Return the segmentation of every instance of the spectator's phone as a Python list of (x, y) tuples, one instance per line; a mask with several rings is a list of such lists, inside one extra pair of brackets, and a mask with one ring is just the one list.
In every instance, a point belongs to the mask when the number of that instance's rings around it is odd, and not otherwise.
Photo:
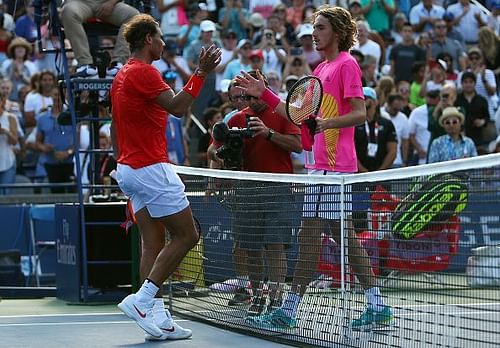
[(298, 47), (295, 47), (291, 48), (291, 52), (290, 50), (291, 55), (295, 56), (299, 56), (302, 55), (303, 51), (302, 48)]

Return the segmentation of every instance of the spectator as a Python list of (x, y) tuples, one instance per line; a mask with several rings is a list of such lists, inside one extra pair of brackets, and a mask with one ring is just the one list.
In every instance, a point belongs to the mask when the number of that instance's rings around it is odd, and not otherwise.
[(414, 78), (410, 86), (410, 91), (409, 102), (416, 107), (420, 106), (425, 104), (425, 99), (422, 95), (422, 85), (424, 81), (426, 74), (427, 68), (424, 60), (419, 62), (415, 62), (412, 67), (412, 74)]
[(478, 43), (478, 32), (480, 27), (486, 25), (487, 21), (487, 17), (476, 4), (470, 4), (470, 0), (459, 0), (458, 2), (449, 6), (446, 12), (452, 13), (454, 17), (452, 22), (463, 37), (465, 41), (466, 45), (473, 45)]
[(388, 96), (386, 109), (381, 112), (382, 117), (390, 119), (394, 126), (397, 137), (397, 146), (396, 157), (392, 165), (392, 168), (397, 168), (406, 166), (408, 162), (409, 148), (409, 121), (407, 116), (402, 111), (403, 103), (404, 99), (402, 95), (398, 94), (392, 94)]
[(286, 20), (287, 23), (290, 23), (295, 30), (303, 23), (303, 14), (305, 7), (305, 0), (292, 0), (292, 6), (287, 9), (286, 12), (287, 13)]
[(212, 141), (212, 134), (213, 126), (218, 122), (223, 120), (223, 116), (219, 108), (210, 107), (205, 110), (203, 114), (204, 121), (207, 131), (207, 133), (201, 135), (199, 140), (198, 147), (198, 162), (201, 167), (208, 167), (207, 152), (208, 148)]
[(27, 95), (24, 106), (24, 124), (28, 127), (32, 127), (36, 125), (38, 116), (53, 106), (53, 91), (56, 86), (56, 76), (50, 71), (46, 70), (39, 73), (37, 87), (34, 92)]
[[(54, 89), (52, 94), (53, 100), (53, 107), (42, 114), (38, 120), (36, 139), (36, 147), (40, 153), (38, 160), (44, 167), (46, 171), (49, 183), (69, 183), (73, 181), (73, 160), (74, 148), (73, 127), (70, 125), (58, 125), (57, 118), (61, 112), (62, 102), (58, 89)], [(52, 193), (74, 192), (74, 187), (55, 187), (50, 189)]]
[(482, 129), (487, 126), (490, 117), (488, 109), (488, 103), (485, 98), (477, 94), (476, 89), (476, 76), (473, 72), (467, 71), (461, 75), (461, 81), (462, 91), (458, 94), (455, 106), (461, 107), (464, 111), (465, 115), (465, 134), (472, 139), (477, 147), (485, 145), (485, 142), (482, 138)]
[(365, 18), (363, 14), (361, 5), (360, 0), (351, 0), (347, 2), (349, 2), (348, 9), (352, 17), (355, 21), (363, 21), (366, 19)]
[(280, 7), (285, 5), (279, 5), (276, 10), (273, 10), (273, 14), (267, 19), (267, 27), (261, 32), (261, 36), (256, 38), (256, 43), (260, 43), (264, 39), (264, 35), (263, 31), (267, 29), (271, 29), (275, 34), (276, 46), (282, 48), (288, 52), (290, 48), (290, 43), (295, 43), (296, 39), (294, 29), (290, 24), (286, 22), (286, 7), (280, 9)]
[(153, 66), (155, 66), (160, 72), (164, 78), (168, 74), (175, 73), (175, 86), (183, 86), (188, 80), (191, 74), (191, 70), (186, 60), (181, 56), (177, 55), (177, 43), (173, 40), (170, 39), (165, 41), (165, 46), (163, 50), (162, 55), (160, 59), (153, 62)]
[(365, 96), (366, 112), (366, 120), (364, 124), (356, 126), (354, 136), (358, 166), (358, 172), (366, 172), (386, 169), (391, 168), (397, 153), (397, 135), (393, 123), (387, 118), (380, 117), (380, 110), (375, 90), (369, 87), (364, 87), (363, 90)]
[(251, 69), (250, 60), (250, 56), (252, 52), (252, 43), (247, 39), (243, 39), (238, 42), (238, 44), (236, 48), (239, 53), (239, 58), (233, 60), (228, 63), (225, 70), (223, 75), (223, 79), (227, 79), (231, 80), (235, 77), (242, 71), (250, 71)]
[(443, 87), (446, 82), (447, 72), (446, 74), (447, 68), (447, 64), (442, 60), (430, 60), (428, 66), (428, 72), (425, 78), (425, 82), (423, 85), (421, 93), (425, 93), (428, 91), (436, 90), (440, 91)]
[(9, 59), (5, 60), (2, 64), (0, 71), (3, 76), (9, 78), (12, 82), (14, 87), (10, 96), (9, 99), (13, 101), (18, 101), (18, 93), (21, 88), (29, 83), (31, 78), (37, 71), (35, 64), (29, 60), (32, 50), (31, 45), (23, 37), (18, 37), (11, 41), (7, 50)]
[(443, 112), (439, 120), (439, 124), (445, 129), (446, 134), (435, 139), (430, 146), (428, 163), (432, 163), (478, 156), (473, 140), (461, 134), (461, 128), (464, 122), (464, 116), (456, 107), (447, 107)]
[(249, 25), (248, 18), (249, 20), (249, 13), (247, 9), (243, 7), (242, 0), (225, 0), (225, 6), (220, 9), (218, 21), (224, 29), (235, 33), (238, 41), (247, 37), (247, 29)]
[[(263, 51), (259, 49), (255, 50), (253, 50), (250, 55), (251, 69), (252, 70), (257, 70), (261, 71), (263, 70), (264, 62), (264, 58)], [(274, 73), (276, 72), (274, 71), (270, 71)]]
[(410, 138), (410, 143), (414, 151), (413, 155), (411, 153), (410, 165), (425, 164), (427, 161), (427, 151), (429, 146), (430, 136), (430, 131), (428, 130), (429, 108), (437, 105), (439, 101), (439, 91), (434, 90), (428, 92), (426, 96), (426, 103), (414, 109), (410, 115), (409, 120), (410, 126), (409, 130)]
[[(313, 30), (313, 26), (308, 23), (306, 24), (302, 24), (297, 35), (297, 38), (302, 49), (302, 54), (305, 58), (311, 70), (315, 69), (315, 68), (323, 59), (322, 55), (315, 49), (312, 36)], [(290, 51), (290, 54), (293, 55), (294, 54), (293, 47)]]
[(269, 82), (269, 87), (275, 94), (279, 95), (282, 99), (286, 100), (287, 94), (283, 89), (283, 84), (281, 79), (279, 75), (275, 72), (270, 72), (267, 76), (268, 84)]
[(0, 26), (0, 66), (7, 58), (7, 49), (9, 44), (12, 39), (12, 33), (4, 28)]
[[(22, 38), (26, 40), (31, 43), (35, 42), (37, 38), (37, 31), (36, 26), (34, 20), (34, 8), (33, 4), (31, 0), (24, 0), (25, 7), (25, 11), (26, 11), (25, 15), (20, 16), (16, 21), (15, 26), (15, 33), (17, 37)], [(30, 49), (30, 53), (32, 52)]]
[(283, 66), (287, 61), (287, 54), (285, 50), (277, 45), (276, 34), (273, 30), (269, 29), (265, 29), (263, 33), (263, 38), (260, 45), (263, 54), (264, 62), (263, 70), (266, 74), (272, 71), (277, 73), (281, 75), (283, 70)]
[[(408, 21), (407, 17), (404, 13), (400, 12), (399, 12), (394, 15), (393, 19), (393, 23), (392, 27), (391, 34), (394, 39), (396, 44), (402, 43), (403, 39), (403, 32), (404, 26)], [(412, 33), (413, 31), (413, 26), (412, 28)]]
[(178, 46), (182, 49), (186, 46), (187, 43), (191, 43), (199, 39), (200, 35), (200, 23), (208, 17), (207, 7), (205, 3), (196, 3), (190, 5), (188, 12), (188, 24), (183, 25), (180, 29), (177, 38), (177, 42)]
[(364, 54), (360, 51), (356, 49), (352, 49), (351, 48), (350, 53), (355, 59), (360, 67), (363, 65), (364, 58), (365, 58)]
[(156, 7), (161, 16), (161, 30), (164, 36), (168, 38), (175, 38), (178, 34), (181, 26), (188, 24), (188, 19), (186, 13), (186, 9), (189, 3), (189, 0), (156, 0)]
[[(484, 26), (479, 30), (479, 37), (478, 48), (481, 50), (484, 61), (486, 68), (493, 71), (498, 81), (500, 81), (500, 38), (490, 27)], [(500, 7), (500, 1), (496, 2), (498, 3)]]
[(12, 114), (16, 117), (18, 125), (18, 129), (22, 131), (19, 127), (24, 124), (23, 114), (23, 110), (20, 106), (18, 102), (12, 101), (8, 99), (11, 94), (13, 87), (11, 80), (7, 78), (0, 79), (0, 96), (5, 99), (5, 106), (4, 104), (5, 111)]
[(433, 4), (433, 0), (422, 0), (421, 2), (411, 8), (410, 13), (410, 22), (413, 26), (414, 32), (418, 33), (431, 31), (435, 21), (442, 18), (445, 12), (443, 7)]
[(457, 80), (458, 76), (458, 70), (453, 69), (453, 59), (451, 55), (449, 53), (445, 52), (440, 52), (436, 57), (437, 61), (441, 60), (445, 62), (447, 66), (446, 75), (446, 80), (455, 82)]
[(256, 44), (258, 38), (260, 39), (261, 34), (261, 30), (264, 26), (265, 25), (265, 21), (261, 14), (257, 13), (252, 13), (249, 18), (248, 23), (249, 21), (248, 36), (248, 37), (253, 44)]
[(444, 128), (440, 125), (439, 120), (444, 109), (455, 105), (457, 94), (456, 88), (454, 82), (446, 83), (440, 91), (440, 99), (438, 103), (435, 107), (429, 107), (429, 112), (428, 129), (430, 132), (430, 143), (439, 136), (445, 134)]
[(453, 20), (454, 20), (454, 16), (451, 12), (446, 12), (443, 16), (443, 20), (445, 21), (447, 28), (447, 37), (452, 40), (455, 40), (459, 42), (461, 46), (465, 48), (465, 42), (464, 38), (460, 32), (458, 31), (454, 25)]
[(6, 8), (6, 4), (3, 3), (3, 0), (0, 0), (0, 11), (2, 17), (4, 17), (0, 19), (1, 23), (4, 25), (0, 27), (0, 29), (4, 29), (6, 32), (13, 33), (15, 30), (15, 23), (13, 17), (8, 13), (8, 9)]
[(447, 35), (446, 22), (443, 20), (436, 20), (434, 23), (434, 39), (431, 46), (432, 57), (437, 59), (437, 56), (441, 53), (448, 53), (452, 58), (453, 65), (452, 70), (455, 70), (459, 68), (459, 66), (464, 67), (465, 65), (465, 58), (463, 53), (464, 49), (458, 41), (448, 38)]
[(370, 26), (371, 29), (377, 32), (381, 32), (383, 30), (388, 30), (390, 27), (390, 17), (396, 13), (396, 5), (394, 0), (361, 0), (361, 12)]
[(492, 1), (491, 2), (490, 14), (488, 17), (488, 25), (496, 35), (500, 35), (500, 1), (496, 0)]
[(287, 63), (285, 66), (283, 73), (284, 78), (289, 77), (287, 76), (294, 75), (299, 77), (299, 78), (312, 73), (310, 68), (305, 59), (302, 55), (289, 55), (287, 58)]
[(413, 109), (415, 108), (415, 105), (411, 104), (409, 100), (410, 96), (410, 83), (407, 81), (402, 80), (397, 83), (396, 88), (396, 92), (402, 97), (401, 106), (401, 111), (408, 117)]
[(425, 61), (426, 55), (424, 51), (414, 43), (412, 26), (408, 23), (404, 23), (402, 30), (402, 40), (400, 44), (398, 44), (392, 48), (390, 56), (391, 68), (391, 76), (395, 77), (395, 82), (397, 83), (402, 80), (412, 82), (413, 80), (412, 72), (408, 68), (418, 61)]
[(112, 0), (103, 1), (97, 0), (88, 1), (78, 0), (73, 0), (64, 2), (61, 14), (61, 21), (64, 27), (66, 36), (70, 42), (76, 59), (79, 64), (75, 74), (81, 77), (89, 77), (97, 75), (97, 69), (93, 65), (93, 59), (91, 54), (89, 44), (83, 26), (83, 22), (92, 17), (96, 17), (114, 25), (120, 27), (110, 64), (106, 72), (106, 76), (114, 77), (118, 71), (128, 58), (130, 54), (128, 46), (123, 36), (123, 24), (139, 13), (136, 9), (123, 3)]
[[(493, 71), (485, 67), (481, 50), (475, 46), (468, 51), (468, 56), (470, 64), (467, 71), (471, 71), (476, 74), (476, 92), (488, 100), (489, 112), (490, 117), (495, 114), (498, 104), (499, 99), (496, 91), (497, 87), (496, 82), (495, 75)], [(457, 85), (460, 90), (461, 87), (461, 77), (462, 71), (457, 80)]]
[[(199, 55), (202, 47), (206, 49), (213, 45), (219, 47), (222, 45), (213, 39), (213, 36), (216, 30), (215, 24), (209, 20), (205, 20), (200, 23), (200, 29), (201, 33), (199, 39), (191, 43), (184, 51), (184, 57), (186, 60), (190, 69), (194, 72), (199, 62)], [(192, 105), (192, 112), (196, 117), (201, 118), (205, 109), (217, 98), (216, 85), (215, 87), (216, 76), (216, 72), (212, 72), (205, 77), (203, 86), (199, 95)]]
[(431, 48), (432, 40), (431, 36), (429, 32), (422, 32), (418, 37), (417, 41), (417, 45), (421, 48), (426, 52), (426, 59), (427, 61), (431, 59), (432, 57), (432, 53)]
[[(9, 113), (5, 109), (5, 103), (6, 99), (3, 95), (0, 99), (0, 184), (6, 185), (15, 183), (16, 167), (16, 157), (14, 151), (14, 147), (18, 142), (18, 133), (17, 122), (14, 115)], [(7, 194), (10, 192), (10, 188), (0, 188), (0, 195)]]
[[(110, 173), (117, 168), (116, 160), (111, 153), (102, 152), (97, 154), (96, 163), (97, 167), (96, 168), (95, 184), (100, 185), (117, 185), (117, 183), (112, 177), (111, 179)], [(112, 150), (112, 145), (110, 131), (110, 129), (106, 124), (99, 129), (99, 149), (106, 151)], [(111, 193), (111, 188), (103, 188), (102, 190), (98, 190), (93, 192), (95, 194), (99, 194), (107, 196), (108, 200)], [(88, 177), (91, 177), (92, 174), (91, 170), (91, 166), (88, 166), (87, 172)], [(115, 193), (120, 190), (115, 189)]]
[(376, 87), (377, 85), (378, 80), (377, 69), (376, 59), (373, 55), (366, 54), (361, 65), (362, 73), (364, 81), (364, 84), (369, 87)]
[(375, 89), (377, 93), (379, 106), (381, 108), (385, 107), (385, 104), (389, 95), (394, 93), (395, 91), (395, 84), (393, 78), (389, 76), (385, 76), (381, 77)]
[(380, 61), (382, 53), (380, 45), (372, 40), (368, 38), (370, 28), (366, 21), (357, 21), (358, 39), (358, 43), (353, 47), (361, 52), (365, 55), (372, 55), (375, 59), (375, 63), (376, 71), (378, 71), (380, 65)]

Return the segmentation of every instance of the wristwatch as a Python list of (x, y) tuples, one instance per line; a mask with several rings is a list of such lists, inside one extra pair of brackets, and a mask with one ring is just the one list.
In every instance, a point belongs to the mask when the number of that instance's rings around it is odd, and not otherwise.
[(270, 129), (269, 129), (266, 139), (268, 140), (272, 140), (271, 139), (275, 133), (274, 130)]

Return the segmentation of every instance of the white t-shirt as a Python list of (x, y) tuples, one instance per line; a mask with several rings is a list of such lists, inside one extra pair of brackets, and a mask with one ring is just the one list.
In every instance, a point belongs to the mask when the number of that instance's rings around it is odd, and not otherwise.
[[(0, 172), (5, 171), (9, 169), (14, 165), (15, 161), (15, 156), (12, 145), (8, 143), (8, 138), (7, 134), (0, 134)], [(3, 112), (0, 116), (0, 124), (2, 128), (6, 129), (10, 129), (10, 123), (9, 119), (11, 118), (15, 119), (15, 117), (7, 112)]]
[[(414, 135), (417, 143), (427, 152), (429, 144), (431, 134), (428, 128), (428, 108), (426, 104), (425, 104), (414, 109), (411, 113), (409, 119), (409, 135)], [(426, 158), (422, 158), (424, 159), (419, 159), (419, 164), (426, 164)]]
[[(478, 41), (479, 24), (475, 16), (480, 15), (483, 22), (487, 23), (488, 18), (477, 6), (471, 3), (469, 6), (469, 10), (461, 20), (456, 24), (456, 28), (458, 32), (462, 35), (466, 43), (477, 43)], [(456, 18), (462, 15), (464, 11), (464, 7), (460, 3), (456, 3), (451, 5), (447, 8), (447, 12), (453, 13), (455, 19)]]
[[(232, 59), (233, 55), (233, 51), (231, 50), (227, 50), (225, 47), (221, 48), (222, 53), (221, 58), (221, 62), (218, 64), (222, 66), (226, 64)], [(224, 69), (221, 73), (216, 73), (216, 79), (215, 86), (217, 91), (220, 91), (220, 83), (223, 79), (224, 73)]]
[(24, 109), (25, 112), (34, 112), (36, 116), (37, 115), (39, 114), (41, 110), (48, 108), (48, 107), (53, 105), (53, 101), (52, 97), (43, 96), (40, 94), (36, 92), (33, 93), (28, 93), (25, 100)]
[(355, 46), (355, 48), (362, 52), (365, 55), (370, 55), (376, 58), (376, 68), (377, 72), (379, 69), (379, 65), (381, 57), (381, 49), (379, 44), (369, 39), (368, 40), (365, 44), (361, 46), (360, 46), (358, 42)]
[[(282, 71), (283, 65), (279, 60), (277, 55), (274, 49), (270, 49), (269, 52), (267, 49), (263, 49), (262, 51), (264, 59), (263, 72), (266, 74), (270, 72), (274, 72), (278, 74), (281, 80), (282, 76)], [(278, 49), (281, 54), (285, 56), (286, 56), (286, 51), (282, 49)]]
[(407, 116), (401, 112), (399, 112), (393, 117), (388, 113), (382, 110), (381, 114), (383, 118), (384, 117), (392, 121), (395, 128), (397, 137), (398, 147), (396, 158), (393, 163), (393, 165), (403, 165), (402, 152), (402, 140), (409, 140), (409, 130), (410, 124)]

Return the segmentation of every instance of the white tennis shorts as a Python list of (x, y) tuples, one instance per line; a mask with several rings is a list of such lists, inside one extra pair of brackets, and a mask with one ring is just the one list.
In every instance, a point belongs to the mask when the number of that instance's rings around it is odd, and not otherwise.
[(146, 206), (152, 218), (169, 216), (178, 213), (190, 205), (184, 192), (185, 187), (180, 178), (175, 172), (169, 163), (158, 163), (152, 165), (136, 169), (124, 164), (118, 164), (116, 177), (120, 188), (125, 195), (131, 200), (134, 214)]
[[(303, 209), (303, 217), (308, 218), (319, 218), (333, 220), (340, 220), (341, 216), (341, 185), (330, 185), (316, 184), (306, 186)], [(344, 188), (344, 213), (347, 215), (351, 214), (352, 210), (352, 204), (351, 185), (345, 185)], [(308, 169), (308, 175), (344, 175), (347, 173), (334, 172), (324, 171), (326, 170)]]

